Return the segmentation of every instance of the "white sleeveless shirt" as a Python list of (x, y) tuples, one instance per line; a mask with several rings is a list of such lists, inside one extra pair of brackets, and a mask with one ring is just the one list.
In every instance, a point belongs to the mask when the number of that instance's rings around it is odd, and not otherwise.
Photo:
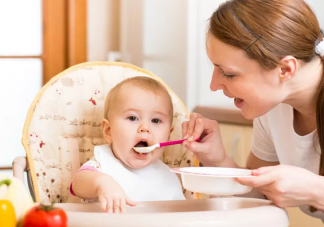
[(185, 200), (180, 182), (176, 174), (170, 171), (170, 168), (160, 160), (159, 160), (144, 168), (136, 170), (127, 167), (119, 160), (115, 157), (111, 150), (110, 146), (106, 144), (106, 145), (95, 146), (94, 151), (95, 159), (100, 165), (101, 172), (110, 175), (123, 189), (128, 197), (135, 201), (151, 201), (174, 200)]

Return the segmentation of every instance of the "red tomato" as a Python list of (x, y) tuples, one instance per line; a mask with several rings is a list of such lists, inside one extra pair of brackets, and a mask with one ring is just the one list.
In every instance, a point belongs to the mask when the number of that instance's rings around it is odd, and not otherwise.
[(59, 208), (53, 208), (51, 204), (51, 206), (40, 205), (35, 207), (34, 207), (27, 212), (24, 218), (23, 225), (23, 227), (67, 227), (67, 217), (65, 211)]

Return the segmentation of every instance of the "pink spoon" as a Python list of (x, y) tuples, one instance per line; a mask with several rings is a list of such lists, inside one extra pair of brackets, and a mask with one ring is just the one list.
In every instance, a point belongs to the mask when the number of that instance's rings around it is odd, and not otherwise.
[[(148, 153), (159, 147), (163, 147), (171, 145), (181, 144), (186, 140), (182, 139), (184, 140), (169, 141), (169, 142), (160, 143), (147, 147), (133, 147), (134, 150), (140, 153)], [(199, 138), (195, 141), (200, 141), (200, 138)]]

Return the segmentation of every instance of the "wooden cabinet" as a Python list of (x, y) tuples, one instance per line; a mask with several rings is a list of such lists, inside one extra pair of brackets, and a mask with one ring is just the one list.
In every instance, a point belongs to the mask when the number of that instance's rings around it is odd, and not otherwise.
[(313, 218), (305, 214), (298, 208), (286, 208), (287, 212), (288, 211), (290, 226), (288, 227), (323, 227), (324, 225), (320, 219)]
[(252, 130), (252, 126), (233, 125), (233, 124), (220, 123), (220, 129), (223, 141), (223, 144), (225, 148), (226, 152), (239, 166), (244, 167), (245, 167), (247, 157), (248, 157), (250, 150), (251, 146)]

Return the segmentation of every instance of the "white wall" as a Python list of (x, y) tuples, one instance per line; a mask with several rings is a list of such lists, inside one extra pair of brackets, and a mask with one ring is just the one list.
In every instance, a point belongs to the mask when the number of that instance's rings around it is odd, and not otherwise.
[[(145, 68), (160, 77), (174, 90), (187, 106), (190, 112), (197, 105), (213, 106), (225, 108), (235, 108), (233, 100), (224, 96), (222, 91), (214, 92), (210, 91), (209, 86), (212, 73), (212, 66), (206, 55), (205, 40), (207, 21), (213, 12), (224, 0), (162, 0), (119, 0), (100, 0), (88, 1), (89, 6), (88, 13), (88, 60), (106, 60), (108, 52), (112, 50), (120, 50), (122, 56), (121, 60)], [(306, 0), (316, 12), (322, 28), (324, 28), (324, 11), (324, 0)], [(116, 11), (118, 11), (120, 3), (120, 21)], [(117, 27), (120, 22), (120, 31)]]
[(208, 20), (212, 14), (224, 0), (206, 0), (203, 2), (199, 2), (197, 10), (199, 11), (197, 16), (198, 20), (198, 28), (197, 30), (198, 38), (197, 42), (198, 50), (197, 60), (198, 64), (198, 71), (197, 86), (198, 90), (197, 93), (198, 99), (196, 105), (211, 106), (236, 109), (234, 105), (233, 100), (228, 98), (224, 95), (222, 91), (214, 92), (210, 90), (210, 83), (213, 67), (206, 53), (206, 37)]
[(122, 60), (144, 68), (151, 71), (165, 81), (175, 92), (186, 105), (191, 112), (196, 105), (214, 105), (231, 106), (221, 93), (214, 93), (209, 90), (209, 82), (212, 72), (212, 68), (207, 57), (205, 49), (205, 38), (207, 21), (211, 14), (223, 0), (180, 0), (176, 1), (172, 0), (122, 0), (121, 7), (121, 44)]
[(107, 54), (111, 51), (119, 51), (120, 29), (119, 23), (120, 19), (120, 0), (95, 0), (91, 1), (87, 1), (87, 61), (107, 61)]
[(324, 1), (322, 0), (305, 0), (311, 7), (315, 13), (319, 21), (320, 25), (320, 26), (324, 31)]
[(142, 67), (143, 63), (143, 58), (144, 52), (143, 48), (144, 24), (144, 0), (121, 0), (120, 28), (120, 39), (121, 37), (120, 49), (122, 56), (122, 61), (133, 64), (137, 66)]
[(186, 84), (187, 78), (186, 64), (187, 48), (187, 0), (162, 0), (146, 0), (144, 7), (144, 36), (143, 45), (144, 51), (143, 68), (151, 71), (162, 78), (176, 93), (185, 104), (187, 100), (186, 94), (187, 90)]
[[(19, 59), (15, 58), (0, 58), (0, 65), (1, 78), (0, 87), (0, 103), (1, 107), (0, 118), (0, 138), (1, 143), (0, 156), (0, 167), (10, 167), (14, 159), (18, 156), (27, 156), (21, 142), (23, 128), (30, 105), (41, 87), (42, 83), (43, 68), (41, 59), (33, 58), (23, 58)], [(21, 56), (42, 55), (42, 0), (32, 1), (21, 1), (1, 1), (0, 14), (1, 19), (0, 22), (1, 33), (0, 38), (0, 55), (5, 56)], [(12, 176), (12, 171), (0, 171), (0, 174), (5, 172)]]
[(122, 0), (121, 5), (121, 44), (122, 60), (136, 65), (152, 72), (166, 82), (177, 94), (186, 103), (186, 94), (187, 90), (186, 83), (186, 61), (187, 51), (186, 47), (187, 41), (187, 0), (131, 0)]

